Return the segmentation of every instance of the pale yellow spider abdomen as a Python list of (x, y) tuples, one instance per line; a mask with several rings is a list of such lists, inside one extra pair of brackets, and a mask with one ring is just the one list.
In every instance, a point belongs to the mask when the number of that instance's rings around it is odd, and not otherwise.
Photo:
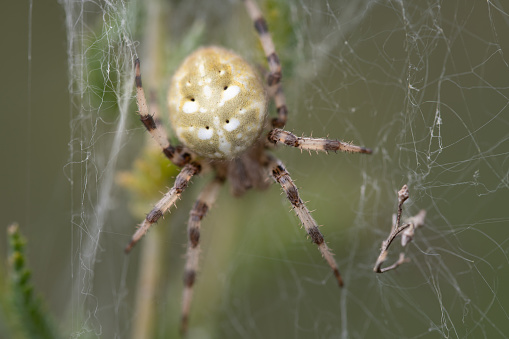
[(206, 47), (198, 50), (186, 58), (173, 77), (170, 86), (168, 102), (171, 122), (179, 140), (195, 153), (208, 158), (221, 159), (231, 159), (237, 157), (254, 144), (259, 137), (265, 124), (267, 112), (267, 100), (264, 87), (256, 72), (242, 57), (228, 50), (218, 47)]

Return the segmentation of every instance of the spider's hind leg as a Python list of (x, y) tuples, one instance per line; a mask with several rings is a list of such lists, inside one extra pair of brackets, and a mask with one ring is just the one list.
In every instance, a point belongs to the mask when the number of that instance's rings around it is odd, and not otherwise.
[(288, 199), (292, 205), (293, 209), (303, 225), (307, 233), (315, 244), (317, 245), (322, 255), (329, 265), (340, 287), (344, 285), (337, 265), (334, 259), (331, 251), (325, 242), (323, 236), (318, 227), (318, 225), (311, 215), (310, 212), (300, 197), (296, 186), (281, 161), (275, 158), (271, 157), (270, 165), (270, 174), (273, 179), (281, 185), (286, 194)]
[(194, 284), (198, 267), (200, 247), (199, 245), (201, 221), (216, 200), (219, 190), (224, 181), (220, 178), (216, 178), (206, 186), (199, 196), (190, 213), (188, 224), (188, 244), (187, 248), (185, 269), (184, 276), (184, 289), (183, 293), (181, 326), (180, 330), (183, 335), (187, 330), (189, 314), (193, 291)]
[(130, 243), (125, 247), (125, 252), (129, 253), (134, 246), (143, 236), (148, 230), (152, 224), (156, 223), (161, 216), (171, 207), (180, 196), (187, 186), (192, 177), (201, 171), (201, 166), (198, 164), (193, 162), (184, 166), (180, 173), (176, 177), (174, 185), (159, 201), (148, 215), (146, 218), (132, 237)]

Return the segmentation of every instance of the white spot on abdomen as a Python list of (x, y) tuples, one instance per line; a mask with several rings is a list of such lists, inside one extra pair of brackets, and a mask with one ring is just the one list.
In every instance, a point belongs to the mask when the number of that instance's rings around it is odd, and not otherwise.
[(234, 130), (240, 125), (240, 121), (239, 120), (235, 118), (231, 118), (230, 120), (229, 118), (229, 123), (226, 123), (223, 128), (229, 132), (230, 132)]
[(232, 99), (237, 96), (240, 92), (240, 87), (238, 86), (231, 86), (224, 90), (224, 91), (222, 95), (221, 100), (219, 103), (219, 105), (220, 107), (224, 105), (225, 101), (231, 100)]
[(222, 137), (219, 141), (219, 150), (225, 154), (229, 156), (231, 152), (231, 144), (223, 138)]
[(211, 90), (210, 86), (207, 85), (203, 87), (203, 90), (205, 97), (210, 98), (212, 94), (212, 90)]
[(229, 86), (223, 93), (223, 95), (222, 100), (225, 101), (232, 99), (240, 93), (240, 87), (238, 86)]
[(202, 140), (206, 140), (210, 139), (213, 135), (213, 129), (209, 128), (209, 129), (204, 128), (200, 128), (198, 131), (198, 138)]
[(183, 106), (182, 109), (184, 113), (189, 113), (187, 114), (194, 113), (198, 110), (198, 104), (195, 102), (191, 101), (187, 101)]

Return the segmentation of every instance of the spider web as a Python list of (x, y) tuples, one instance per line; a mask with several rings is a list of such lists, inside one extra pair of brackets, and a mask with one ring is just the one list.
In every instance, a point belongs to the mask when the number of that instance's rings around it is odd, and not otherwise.
[[(372, 156), (341, 154), (301, 154), (298, 150), (281, 147), (274, 153), (284, 161), (331, 247), (346, 283), (341, 291), (315, 247), (306, 238), (280, 189), (274, 185), (266, 192), (250, 192), (240, 200), (230, 196), (225, 188), (204, 223), (202, 261), (192, 306), (190, 337), (234, 337), (355, 338), (382, 337), (505, 338), (509, 336), (509, 259), (509, 217), (507, 206), (509, 199), (509, 9), (504, 1), (300, 1), (292, 3), (265, 1), (263, 9), (273, 33), (285, 77), (284, 86), (290, 112), (286, 128), (298, 134), (336, 137), (374, 149)], [(124, 191), (115, 181), (119, 172), (130, 168), (146, 136), (135, 116), (133, 62), (136, 55), (142, 58), (146, 87), (160, 85), (164, 96), (165, 79), (188, 52), (200, 44), (220, 44), (237, 51), (256, 64), (263, 63), (251, 25), (240, 1), (176, 2), (61, 1), (66, 13), (71, 98), (73, 102), (69, 164), (65, 167), (72, 184), (72, 337), (129, 337), (142, 311), (134, 304), (140, 269), (138, 252), (125, 257), (122, 250), (140, 219), (130, 215)], [(162, 241), (166, 250), (155, 307), (154, 336), (176, 338), (179, 319), (187, 213), (207, 177), (195, 178), (175, 210), (155, 228), (168, 228), (168, 234)], [(412, 243), (403, 251), (397, 242), (391, 246), (388, 263), (396, 260), (400, 250), (412, 261), (381, 275), (372, 272), (382, 242), (390, 232), (392, 216), (398, 206), (396, 193), (404, 183), (410, 187), (410, 198), (404, 206), (404, 218), (426, 209), (426, 226), (418, 229)], [(160, 61), (150, 49), (160, 48), (171, 58)], [(164, 25), (154, 28), (154, 13), (163, 12)], [(163, 29), (166, 39), (154, 37), (154, 29)], [(153, 201), (142, 206), (148, 212)]]

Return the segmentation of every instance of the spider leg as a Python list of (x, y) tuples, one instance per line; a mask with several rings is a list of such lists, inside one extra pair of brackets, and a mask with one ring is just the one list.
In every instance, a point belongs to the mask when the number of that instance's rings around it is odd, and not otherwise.
[(302, 223), (307, 233), (318, 247), (322, 255), (328, 263), (334, 274), (340, 287), (343, 287), (343, 281), (332, 253), (325, 242), (322, 234), (319, 230), (317, 223), (312, 217), (308, 209), (300, 197), (296, 186), (281, 161), (273, 157), (271, 157), (269, 165), (270, 169), (270, 174), (274, 180), (280, 184), (285, 192), (297, 216)]
[(137, 104), (141, 120), (146, 128), (160, 146), (163, 152), (168, 158), (171, 161), (177, 166), (182, 167), (191, 161), (191, 155), (181, 146), (174, 147), (170, 144), (167, 135), (158, 118), (154, 119), (154, 116), (150, 114), (142, 84), (140, 67), (140, 63), (139, 59), (136, 59), (135, 64), (135, 76), (137, 95)]
[(316, 138), (298, 137), (292, 133), (278, 128), (269, 131), (268, 140), (274, 144), (281, 143), (290, 146), (311, 151), (322, 151), (326, 152), (331, 151), (340, 151), (354, 153), (362, 153), (371, 154), (372, 150), (371, 149), (336, 140), (332, 140), (320, 138)]
[(218, 193), (224, 181), (224, 180), (217, 178), (209, 183), (200, 194), (195, 204), (190, 213), (188, 224), (188, 244), (187, 248), (185, 269), (184, 276), (184, 285), (182, 307), (182, 314), (180, 331), (183, 335), (187, 332), (188, 320), (193, 291), (194, 284), (198, 267), (200, 247), (199, 244), (201, 221), (216, 200)]
[(147, 232), (151, 225), (155, 223), (169, 209), (181, 195), (187, 186), (192, 177), (201, 171), (201, 166), (196, 163), (191, 163), (184, 166), (176, 178), (173, 186), (155, 206), (134, 234), (130, 242), (125, 248), (125, 252), (128, 254), (133, 247), (143, 236)]
[(255, 1), (251, 0), (244, 0), (247, 11), (253, 23), (268, 62), (270, 72), (267, 81), (269, 87), (269, 91), (274, 97), (276, 108), (278, 113), (278, 117), (273, 119), (272, 122), (273, 127), (284, 127), (287, 120), (288, 111), (286, 105), (286, 101), (281, 84), (282, 73), (281, 69), (282, 69), (280, 62), (275, 50), (274, 43), (268, 29), (267, 23)]

